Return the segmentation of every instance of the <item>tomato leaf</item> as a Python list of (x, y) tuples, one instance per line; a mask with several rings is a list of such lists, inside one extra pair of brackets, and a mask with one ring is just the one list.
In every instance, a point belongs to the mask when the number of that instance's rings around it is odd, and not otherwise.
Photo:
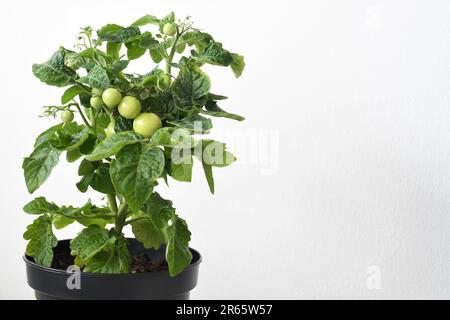
[(52, 228), (52, 218), (46, 215), (43, 215), (35, 219), (33, 223), (28, 226), (23, 236), (24, 240), (29, 240), (26, 250), (26, 255), (33, 257), (36, 263), (46, 267), (50, 267), (52, 263), (53, 257), (53, 249), (58, 243), (57, 239), (53, 233)]
[(192, 115), (184, 118), (180, 120), (175, 120), (169, 121), (167, 122), (177, 127), (184, 128), (189, 130), (195, 133), (208, 133), (212, 128), (212, 124), (211, 119), (209, 119), (197, 114)]
[(48, 141), (54, 135), (57, 130), (61, 128), (61, 124), (60, 124), (53, 126), (48, 129), (40, 134), (37, 138), (34, 145), (34, 148), (36, 148), (41, 144)]
[(149, 15), (147, 14), (133, 22), (131, 25), (131, 26), (136, 27), (140, 27), (148, 24), (159, 25), (160, 20), (156, 17), (152, 15)]
[(159, 249), (162, 244), (164, 244), (164, 237), (163, 233), (160, 229), (156, 227), (154, 223), (150, 217), (143, 218), (132, 223), (132, 231), (135, 236), (135, 238), (143, 244), (145, 248), (150, 249), (150, 248)]
[(241, 121), (245, 120), (245, 118), (239, 115), (227, 112), (219, 107), (217, 103), (217, 101), (213, 101), (211, 100), (206, 103), (205, 108), (207, 110), (201, 110), (200, 112), (206, 115), (231, 119), (234, 120)]
[(107, 73), (105, 69), (99, 65), (97, 65), (92, 69), (90, 70), (87, 76), (80, 78), (80, 81), (90, 86), (95, 88), (106, 89), (109, 87), (110, 83)]
[(139, 58), (145, 54), (146, 50), (146, 49), (141, 47), (139, 44), (140, 42), (138, 38), (137, 40), (130, 42), (126, 43), (127, 51), (127, 56), (129, 60), (134, 60)]
[(30, 156), (24, 159), (22, 167), (24, 170), (24, 174), (27, 187), (29, 192), (32, 193), (35, 191), (46, 181), (54, 167), (56, 166), (59, 161), (61, 151), (56, 149), (48, 142), (44, 142), (39, 145), (32, 153)]
[(56, 204), (52, 202), (48, 202), (45, 197), (38, 197), (33, 200), (24, 206), (23, 209), (24, 212), (30, 214), (36, 214), (38, 215), (48, 213), (55, 212), (59, 210), (59, 208)]
[(221, 43), (212, 41), (206, 48), (199, 53), (192, 51), (191, 53), (195, 59), (201, 63), (207, 63), (212, 65), (225, 66), (229, 66), (233, 62), (233, 58), (230, 52), (224, 49), (223, 48)]
[(114, 42), (119, 43), (125, 43), (130, 42), (139, 38), (141, 33), (138, 27), (133, 26), (124, 28), (117, 25), (107, 25), (98, 31), (97, 33), (99, 37), (102, 41)]
[(115, 273), (128, 273), (130, 268), (131, 262), (131, 257), (127, 245), (125, 238), (118, 238), (117, 241), (109, 246), (109, 250), (99, 252), (88, 261), (83, 271), (85, 272), (100, 273), (114, 274)]
[(96, 146), (91, 154), (86, 157), (87, 160), (92, 161), (98, 161), (116, 154), (118, 152), (124, 147), (128, 145), (137, 143), (141, 139), (138, 135), (134, 133), (129, 131), (120, 132), (113, 135), (103, 140)]
[(109, 164), (103, 164), (92, 174), (92, 178), (90, 182), (90, 186), (95, 190), (101, 193), (108, 194), (114, 193), (115, 191), (110, 175)]
[(166, 259), (168, 263), (169, 267), (169, 274), (173, 277), (181, 272), (191, 263), (192, 259), (192, 254), (190, 250), (188, 245), (190, 240), (191, 234), (188, 228), (186, 221), (175, 215), (171, 219), (171, 224), (167, 228), (167, 236)]
[(233, 60), (231, 64), (231, 68), (236, 78), (239, 78), (242, 74), (245, 67), (245, 63), (244, 58), (243, 56), (235, 53), (230, 54), (232, 55)]
[(62, 104), (66, 104), (76, 97), (78, 95), (84, 92), (84, 89), (78, 85), (74, 85), (74, 86), (69, 87), (63, 94), (61, 98), (61, 102)]
[(186, 65), (180, 71), (172, 86), (172, 90), (174, 101), (177, 107), (184, 109), (187, 109), (196, 106), (202, 106), (205, 104), (211, 85), (209, 77), (196, 66)]
[(77, 149), (88, 139), (89, 135), (89, 129), (83, 125), (79, 125), (75, 122), (72, 122), (57, 129), (54, 134), (49, 140), (54, 148), (63, 151), (69, 151)]
[(40, 80), (46, 84), (59, 87), (63, 87), (68, 85), (72, 83), (74, 74), (70, 69), (65, 66), (65, 49), (61, 48), (52, 55), (52, 56), (47, 62), (40, 64), (33, 64), (32, 69), (34, 75)]
[(109, 231), (96, 225), (93, 225), (89, 227), (82, 230), (79, 235), (70, 241), (71, 255), (78, 256), (86, 263), (93, 257), (107, 246), (115, 242), (116, 238), (110, 235)]
[(136, 211), (144, 204), (152, 193), (155, 180), (161, 176), (165, 162), (164, 155), (161, 149), (156, 147), (148, 149), (140, 144), (135, 144), (123, 148), (116, 156), (116, 158), (111, 165), (111, 175), (112, 181), (118, 193), (126, 199), (130, 207)]

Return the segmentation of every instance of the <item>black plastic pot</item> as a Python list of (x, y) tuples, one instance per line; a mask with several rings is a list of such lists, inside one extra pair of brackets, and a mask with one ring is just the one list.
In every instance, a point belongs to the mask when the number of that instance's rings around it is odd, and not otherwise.
[[(192, 263), (182, 273), (172, 278), (167, 271), (127, 274), (110, 274), (80, 273), (80, 289), (69, 289), (67, 283), (69, 278), (75, 274), (58, 269), (44, 267), (36, 264), (31, 257), (23, 256), (26, 263), (27, 280), (30, 287), (34, 289), (37, 300), (165, 300), (189, 300), (190, 292), (196, 285), (198, 277), (199, 267), (202, 259), (200, 254), (195, 250), (191, 249), (193, 256)], [(132, 255), (146, 254), (150, 259), (160, 261), (164, 259), (164, 247), (158, 250), (146, 249), (136, 239), (129, 239), (129, 248)], [(54, 249), (55, 253), (70, 251), (69, 244), (70, 240), (61, 240)]]

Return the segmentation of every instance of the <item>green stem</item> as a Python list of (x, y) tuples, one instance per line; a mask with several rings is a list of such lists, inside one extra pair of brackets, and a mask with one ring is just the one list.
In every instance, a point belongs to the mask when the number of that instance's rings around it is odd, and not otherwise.
[(106, 195), (107, 199), (108, 205), (111, 210), (111, 212), (115, 215), (113, 216), (117, 216), (118, 210), (116, 199), (115, 195), (113, 194), (108, 194)]
[(89, 123), (86, 117), (78, 104), (74, 104), (80, 114), (82, 119), (85, 124), (89, 129), (90, 130), (93, 132), (93, 128)]
[(115, 228), (116, 232), (121, 233), (124, 226), (125, 226), (125, 222), (128, 214), (128, 205), (125, 200), (120, 206), (118, 210), (117, 215), (115, 221)]
[(170, 76), (171, 74), (171, 64), (173, 59), (176, 52), (177, 44), (181, 34), (183, 33), (179, 33), (177, 29), (177, 34), (176, 34), (174, 42), (169, 55), (166, 59), (166, 74)]
[(125, 225), (128, 225), (134, 223), (134, 222), (148, 219), (148, 217), (138, 217), (136, 218), (130, 219), (126, 221), (125, 220)]
[(92, 108), (93, 107), (89, 108), (89, 116), (92, 126), (94, 129), (95, 131), (96, 126), (95, 119), (96, 121), (97, 112), (94, 113), (94, 109)]

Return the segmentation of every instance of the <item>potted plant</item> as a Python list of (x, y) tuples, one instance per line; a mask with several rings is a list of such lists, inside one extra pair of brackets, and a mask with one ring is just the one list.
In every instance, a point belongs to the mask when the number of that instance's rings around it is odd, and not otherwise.
[[(63, 155), (69, 163), (79, 162), (77, 188), (82, 194), (92, 189), (104, 195), (106, 205), (95, 205), (89, 200), (81, 207), (59, 205), (41, 196), (24, 205), (24, 212), (37, 216), (23, 234), (28, 243), (24, 257), (29, 285), (35, 290), (38, 299), (186, 299), (196, 284), (201, 255), (188, 246), (191, 236), (186, 223), (175, 210), (171, 201), (162, 198), (156, 191), (158, 184), (168, 183), (170, 179), (190, 183), (194, 157), (202, 165), (210, 191), (214, 193), (213, 168), (224, 167), (235, 161), (235, 157), (227, 151), (224, 143), (200, 137), (212, 129), (211, 117), (223, 117), (241, 121), (244, 117), (226, 112), (217, 103), (227, 97), (210, 92), (211, 79), (200, 68), (206, 64), (229, 67), (238, 78), (245, 66), (243, 56), (226, 50), (207, 33), (193, 27), (189, 18), (180, 21), (171, 13), (161, 19), (147, 14), (127, 27), (114, 24), (106, 25), (95, 32), (89, 27), (83, 28), (79, 35), (75, 51), (60, 47), (47, 62), (32, 65), (33, 75), (49, 86), (66, 87), (59, 104), (45, 107), (44, 116), (60, 116), (61, 122), (51, 127), (37, 137), (33, 152), (22, 161), (27, 190), (32, 194), (45, 182)], [(54, 234), (54, 229), (61, 229), (73, 223), (79, 223), (83, 229), (74, 239), (58, 241)], [(142, 57), (153, 61), (156, 65), (142, 74), (126, 73), (129, 62)], [(125, 226), (131, 226), (135, 239), (127, 239), (124, 234)]]

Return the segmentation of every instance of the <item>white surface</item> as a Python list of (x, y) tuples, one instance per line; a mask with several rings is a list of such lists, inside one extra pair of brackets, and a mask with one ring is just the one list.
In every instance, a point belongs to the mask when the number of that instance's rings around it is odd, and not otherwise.
[[(450, 18), (450, 2), (446, 1), (225, 1), (85, 1), (15, 1), (1, 3), (0, 26), (2, 31), (1, 68), (2, 121), (0, 126), (2, 143), (1, 164), (1, 247), (0, 298), (27, 299), (33, 296), (25, 281), (24, 267), (21, 257), (25, 244), (21, 236), (31, 218), (21, 212), (21, 207), (33, 197), (26, 193), (21, 167), (22, 158), (30, 153), (34, 137), (53, 122), (49, 119), (37, 118), (41, 106), (57, 103), (62, 90), (44, 86), (31, 73), (31, 63), (44, 61), (59, 45), (72, 46), (79, 26), (99, 27), (108, 22), (126, 24), (145, 13), (161, 15), (172, 9), (180, 16), (191, 15), (197, 26), (204, 28), (231, 50), (243, 53), (248, 61), (244, 76), (236, 81), (229, 70), (209, 67), (215, 91), (232, 97), (224, 106), (248, 117), (244, 123), (221, 120), (216, 122), (215, 136), (227, 141), (219, 132), (241, 137), (254, 147), (248, 134), (264, 134), (272, 129), (280, 144), (271, 143), (271, 160), (275, 167), (265, 172), (266, 164), (244, 157), (248, 150), (236, 152), (241, 161), (229, 168), (216, 172), (216, 196), (210, 196), (201, 171), (197, 168), (193, 185), (172, 182), (172, 189), (160, 191), (173, 200), (180, 214), (188, 220), (193, 236), (192, 244), (204, 254), (199, 284), (192, 298), (450, 298), (450, 196)], [(37, 193), (59, 203), (82, 204), (89, 195), (78, 195), (75, 185), (77, 168), (62, 161), (46, 184)], [(368, 267), (377, 265), (381, 273), (381, 290), (369, 290), (366, 284)], [(152, 68), (149, 60), (137, 66)], [(258, 141), (257, 150), (263, 150), (264, 141)], [(73, 236), (72, 229), (59, 236)]]

